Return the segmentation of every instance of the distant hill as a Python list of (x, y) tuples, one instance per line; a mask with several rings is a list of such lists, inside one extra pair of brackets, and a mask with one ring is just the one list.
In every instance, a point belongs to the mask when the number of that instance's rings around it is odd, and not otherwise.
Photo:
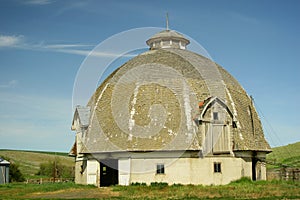
[[(280, 163), (288, 166), (300, 168), (300, 142), (296, 142), (298, 143), (295, 143), (284, 146), (272, 148), (272, 150), (273, 152), (267, 155), (267, 160), (277, 162), (275, 163)], [(271, 168), (275, 166), (269, 166)]]
[(10, 150), (0, 150), (0, 157), (3, 157), (8, 158), (13, 162), (19, 165), (20, 170), (24, 175), (27, 178), (33, 177), (39, 170), (40, 164), (43, 163), (50, 161), (58, 160), (62, 165), (73, 167), (74, 165), (74, 158), (70, 157), (69, 158), (67, 153), (46, 152), (32, 151)]

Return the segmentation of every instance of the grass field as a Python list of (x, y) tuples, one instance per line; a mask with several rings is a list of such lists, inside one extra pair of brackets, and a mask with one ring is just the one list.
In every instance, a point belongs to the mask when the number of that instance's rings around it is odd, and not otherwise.
[[(274, 181), (259, 181), (255, 182), (245, 179), (222, 186), (200, 186), (190, 185), (186, 186), (178, 185), (167, 186), (162, 184), (158, 184), (154, 186), (145, 186), (141, 185), (131, 186), (114, 186), (103, 188), (98, 188), (94, 186), (89, 186), (77, 185), (71, 182), (67, 183), (52, 183), (36, 184), (14, 183), (0, 185), (0, 199), (90, 199), (300, 199), (300, 182)], [(40, 164), (49, 161), (56, 159), (66, 166), (74, 166), (74, 158), (68, 157), (66, 153), (40, 152), (10, 150), (0, 150), (0, 156), (8, 157), (14, 162), (18, 164), (22, 173), (28, 178), (34, 178), (39, 169)], [(268, 155), (267, 159), (292, 166), (300, 167), (300, 142), (290, 145), (274, 148), (272, 153)], [(267, 166), (270, 168), (277, 166)]]
[(39, 184), (26, 184), (16, 183), (4, 185), (0, 185), (0, 199), (30, 199), (34, 198), (43, 199), (254, 199), (300, 199), (300, 183), (298, 182), (266, 181), (253, 182), (247, 179), (245, 180), (238, 181), (222, 186), (202, 186), (186, 185), (188, 186), (176, 185), (168, 186), (158, 184), (154, 186), (114, 186), (103, 188), (97, 188), (93, 186), (87, 186), (77, 185), (73, 183), (52, 183), (37, 185)]
[(62, 164), (66, 166), (73, 167), (74, 165), (74, 158), (70, 157), (67, 156), (67, 153), (42, 152), (27, 151), (9, 150), (8, 150), (0, 150), (0, 157), (6, 157), (10, 159), (13, 162), (19, 165), (19, 168), (26, 178), (34, 178), (36, 173), (39, 171), (40, 164), (43, 163), (50, 161), (54, 161), (56, 159)]
[[(267, 160), (274, 161), (278, 163), (281, 163), (289, 166), (296, 167), (300, 168), (300, 142), (296, 142), (298, 143), (295, 143), (284, 146), (272, 148), (272, 150), (273, 152), (267, 155)], [(270, 168), (275, 167), (277, 166), (268, 166)]]

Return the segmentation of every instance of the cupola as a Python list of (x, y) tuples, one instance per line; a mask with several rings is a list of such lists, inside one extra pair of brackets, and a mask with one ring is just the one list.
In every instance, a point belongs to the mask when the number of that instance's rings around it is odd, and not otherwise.
[(167, 15), (166, 26), (166, 30), (160, 32), (156, 34), (146, 41), (147, 44), (150, 48), (150, 50), (157, 49), (166, 48), (185, 49), (186, 49), (186, 46), (191, 42), (183, 36), (183, 35), (173, 30), (169, 30), (169, 26), (168, 17)]

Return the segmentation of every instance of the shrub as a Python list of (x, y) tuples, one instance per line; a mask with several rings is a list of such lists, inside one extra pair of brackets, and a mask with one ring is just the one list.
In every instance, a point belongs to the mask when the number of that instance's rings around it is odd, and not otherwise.
[(21, 182), (25, 181), (25, 177), (24, 176), (19, 169), (19, 165), (15, 163), (11, 163), (9, 169), (9, 178), (10, 182)]
[(41, 163), (40, 165), (40, 169), (36, 175), (39, 175), (51, 177), (68, 178), (74, 177), (74, 172), (72, 168), (64, 165), (59, 162), (59, 160), (54, 160), (53, 162), (49, 161), (46, 163)]
[(243, 184), (243, 183), (247, 184), (251, 183), (250, 184), (254, 182), (248, 177), (243, 177), (239, 179), (231, 182), (230, 184)]
[(129, 184), (132, 186), (146, 186), (146, 183), (132, 182), (134, 183)]
[(153, 187), (164, 187), (168, 186), (168, 183), (164, 182), (151, 182), (150, 186), (151, 185)]
[(175, 183), (171, 186), (174, 187), (182, 187), (183, 185), (179, 183)]

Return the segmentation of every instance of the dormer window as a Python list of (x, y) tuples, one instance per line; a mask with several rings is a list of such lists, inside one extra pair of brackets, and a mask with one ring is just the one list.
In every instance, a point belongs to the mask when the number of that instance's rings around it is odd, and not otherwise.
[(213, 112), (213, 120), (219, 120), (218, 112)]

